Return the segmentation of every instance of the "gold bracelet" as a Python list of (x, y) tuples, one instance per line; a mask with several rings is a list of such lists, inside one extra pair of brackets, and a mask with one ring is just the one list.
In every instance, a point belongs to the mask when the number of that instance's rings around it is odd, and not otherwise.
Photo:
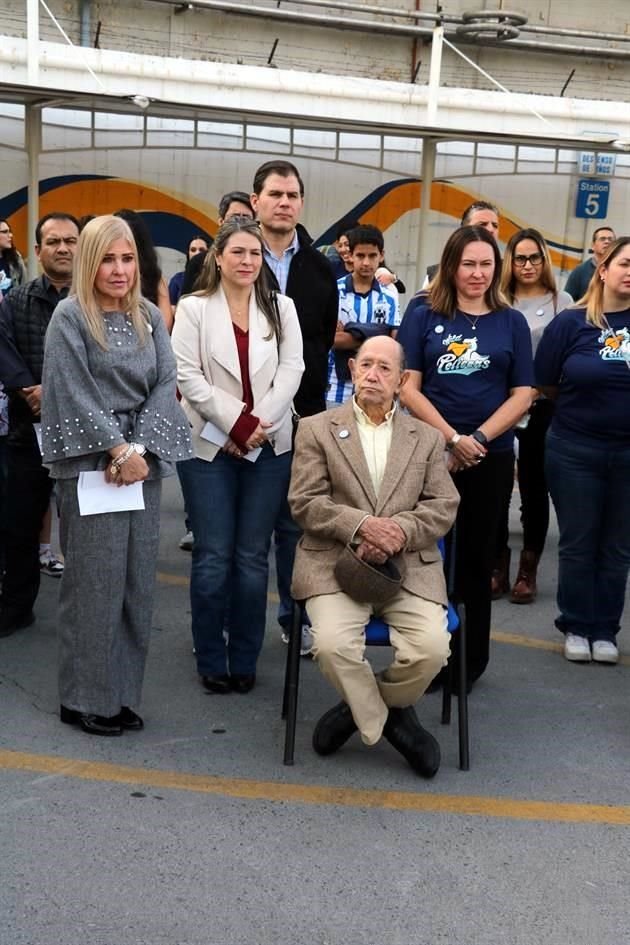
[(123, 463), (127, 461), (131, 456), (135, 452), (133, 444), (128, 444), (124, 452), (117, 455), (117, 457), (112, 460), (112, 465), (114, 466), (119, 470)]

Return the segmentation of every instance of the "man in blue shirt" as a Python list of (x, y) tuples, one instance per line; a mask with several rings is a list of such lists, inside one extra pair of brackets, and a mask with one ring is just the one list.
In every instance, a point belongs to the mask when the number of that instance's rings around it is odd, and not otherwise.
[(610, 227), (604, 226), (596, 229), (593, 234), (591, 248), (589, 257), (575, 268), (571, 273), (565, 286), (565, 291), (576, 301), (582, 298), (585, 294), (592, 277), (597, 267), (602, 261), (610, 245), (616, 238), (614, 231)]
[(348, 366), (348, 360), (368, 337), (393, 334), (400, 323), (400, 312), (398, 291), (393, 284), (381, 285), (376, 278), (376, 272), (382, 264), (384, 256), (384, 242), (382, 233), (378, 228), (370, 225), (360, 225), (348, 234), (352, 272), (337, 281), (339, 297), (338, 320), (333, 349), (329, 355), (327, 406), (340, 405), (351, 397), (353, 387)]

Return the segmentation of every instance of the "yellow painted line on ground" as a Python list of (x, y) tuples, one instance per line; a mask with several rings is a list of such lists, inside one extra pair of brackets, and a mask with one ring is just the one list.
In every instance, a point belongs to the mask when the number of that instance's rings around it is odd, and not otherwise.
[(312, 805), (338, 806), (499, 818), (517, 820), (630, 826), (630, 807), (519, 800), (497, 797), (467, 796), (372, 790), (228, 778), (189, 774), (165, 770), (141, 768), (5, 750), (0, 750), (0, 769), (23, 771), (95, 782), (108, 782), (155, 789), (165, 789), (223, 796), (232, 798)]
[(539, 639), (518, 634), (496, 630), (491, 631), (491, 640), (498, 642), (518, 646), (562, 653), (563, 649), (562, 644), (546, 640)]
[[(156, 578), (158, 582), (166, 585), (188, 587), (189, 585), (189, 577), (184, 575), (180, 575), (164, 572), (157, 572)], [(279, 603), (279, 596), (275, 593), (269, 592), (267, 596), (268, 600), (273, 603)]]

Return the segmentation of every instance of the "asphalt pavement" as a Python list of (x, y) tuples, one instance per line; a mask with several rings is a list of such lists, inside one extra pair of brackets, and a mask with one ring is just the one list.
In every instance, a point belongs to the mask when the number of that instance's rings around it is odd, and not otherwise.
[[(303, 660), (295, 766), (282, 765), (283, 729), (280, 711), (285, 652), (275, 620), (275, 580), (271, 577), (267, 632), (256, 688), (249, 695), (209, 696), (198, 683), (192, 652), (188, 590), (190, 556), (176, 547), (184, 529), (180, 489), (175, 478), (165, 483), (154, 627), (141, 710), (146, 729), (115, 739), (93, 738), (58, 722), (55, 623), (58, 581), (43, 576), (34, 626), (0, 641), (0, 945), (629, 945), (630, 933), (626, 871), (630, 841), (630, 618), (626, 615), (620, 641), (623, 658), (618, 666), (568, 664), (560, 653), (561, 636), (554, 630), (557, 529), (553, 525), (540, 571), (538, 600), (532, 606), (516, 606), (503, 599), (494, 606), (491, 664), (470, 697), (471, 770), (457, 768), (457, 728), (440, 725), (440, 696), (427, 696), (418, 707), (419, 717), (441, 742), (443, 765), (433, 781), (419, 779), (386, 742), (368, 750), (356, 737), (327, 760), (315, 755), (309, 742), (316, 719), (337, 700), (311, 660)], [(513, 554), (519, 547), (518, 495), (511, 512)]]

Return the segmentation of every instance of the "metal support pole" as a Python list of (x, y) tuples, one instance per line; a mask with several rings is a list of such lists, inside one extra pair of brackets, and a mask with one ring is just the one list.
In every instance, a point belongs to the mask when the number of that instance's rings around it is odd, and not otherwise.
[(27, 0), (27, 77), (29, 85), (33, 86), (38, 84), (39, 76), (39, 0)]
[(91, 0), (80, 0), (80, 45), (84, 47), (90, 47), (91, 12)]
[(40, 215), (39, 210), (39, 160), (41, 149), (41, 134), (42, 118), (41, 107), (34, 105), (27, 105), (25, 109), (25, 147), (28, 157), (28, 168), (29, 174), (28, 185), (27, 224), (28, 263), (28, 279), (34, 279), (38, 273), (37, 259), (34, 251), (36, 226)]
[(432, 257), (429, 236), (431, 193), (435, 166), (436, 144), (433, 139), (423, 138), (421, 174), (422, 174), (418, 243), (416, 262), (416, 270), (415, 289), (421, 289), (427, 266), (436, 260)]
[(442, 55), (444, 34), (444, 28), (438, 25), (433, 31), (428, 89), (427, 118), (427, 125), (430, 127), (435, 124), (437, 114), (440, 83)]

